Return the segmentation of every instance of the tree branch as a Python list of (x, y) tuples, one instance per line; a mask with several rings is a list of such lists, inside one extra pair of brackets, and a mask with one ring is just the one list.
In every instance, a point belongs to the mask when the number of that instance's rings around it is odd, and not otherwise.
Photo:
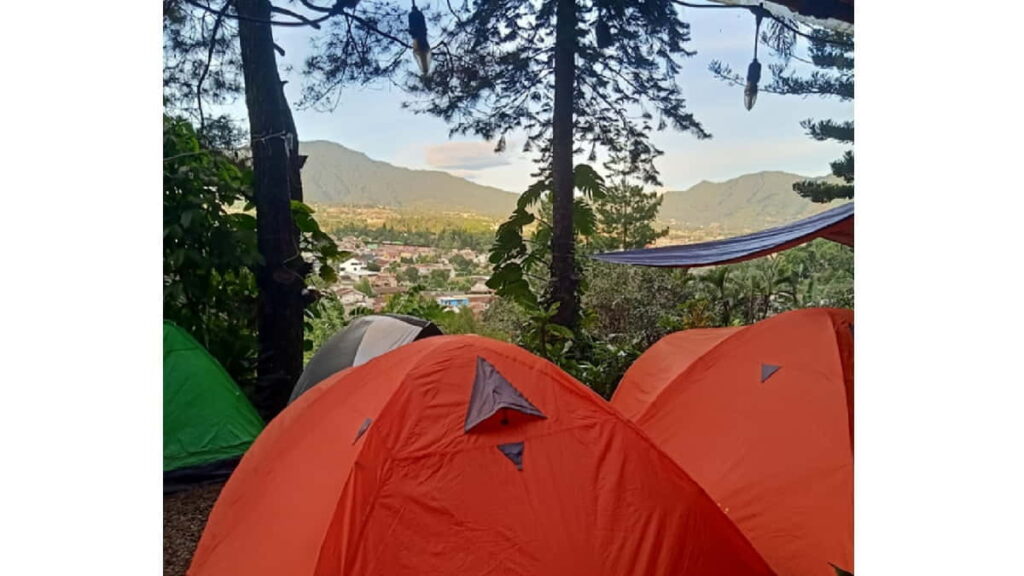
[(449, 10), (458, 23), (459, 26), (462, 26), (464, 23), (452, 6), (450, 0), (446, 0), (447, 5)]
[(205, 118), (202, 103), (202, 86), (209, 72), (216, 45), (217, 36), (225, 15), (228, 9), (231, 5), (231, 0), (225, 0), (224, 5), (217, 14), (211, 32), (208, 49), (207, 58), (202, 73), (197, 81), (196, 90), (196, 94), (199, 117), (199, 128), (198, 132), (202, 134), (205, 127)]
[(851, 49), (855, 46), (851, 43), (812, 36), (799, 30), (795, 27), (760, 6), (748, 5), (704, 4), (696, 4), (680, 0), (670, 0), (677, 5), (693, 8), (722, 8), (745, 9), (752, 11), (756, 14), (759, 13), (768, 18), (777, 22), (783, 27), (797, 35), (814, 42), (820, 42)]
[(334, 12), (334, 7), (330, 7), (330, 8), (318, 6), (314, 4), (308, 0), (300, 0), (300, 3), (308, 9), (319, 12), (327, 13), (330, 14)]
[(368, 21), (356, 15), (346, 12), (340, 12), (339, 14), (351, 20), (356, 22), (366, 29), (392, 41), (406, 48), (411, 49), (411, 45), (396, 37), (381, 30)]
[(673, 3), (686, 7), (697, 8), (719, 8), (748, 9), (750, 6), (742, 5), (714, 4), (695, 4), (679, 0), (672, 0)]
[[(293, 22), (271, 20), (267, 20), (240, 15), (236, 13), (228, 16), (237, 20), (280, 26), (301, 27), (311, 25), (306, 22), (301, 21)], [(218, 14), (218, 11), (213, 8), (195, 0), (182, 0), (184, 3), (200, 9), (212, 14)], [(323, 21), (318, 19), (316, 22)]]
[(270, 9), (272, 13), (277, 13), (293, 17), (309, 26), (313, 27), (315, 29), (320, 29), (319, 23), (324, 21), (330, 18), (331, 14), (327, 14), (316, 19), (312, 20), (303, 15), (293, 11), (271, 5)]

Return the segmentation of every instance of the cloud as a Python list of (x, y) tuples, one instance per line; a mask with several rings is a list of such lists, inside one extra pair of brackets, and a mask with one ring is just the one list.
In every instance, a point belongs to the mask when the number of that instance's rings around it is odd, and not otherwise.
[(445, 170), (462, 172), (461, 176), (466, 177), (465, 171), (475, 171), (509, 164), (511, 161), (505, 153), (499, 154), (494, 153), (494, 143), (478, 141), (479, 142), (448, 142), (440, 144), (427, 146), (425, 150), (426, 163), (434, 168)]

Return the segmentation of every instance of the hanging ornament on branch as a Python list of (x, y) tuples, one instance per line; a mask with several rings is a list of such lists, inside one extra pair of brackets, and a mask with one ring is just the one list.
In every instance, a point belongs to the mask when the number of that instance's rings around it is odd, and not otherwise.
[(427, 39), (427, 30), (425, 18), (423, 14), (416, 5), (414, 0), (412, 0), (412, 5), (411, 10), (408, 16), (409, 26), (409, 32), (412, 38), (412, 45), (413, 53), (422, 75), (425, 77), (429, 73), (430, 67), (431, 51), (429, 43)]
[(608, 9), (600, 4), (603, 3), (597, 2), (597, 18), (595, 28), (595, 37), (597, 49), (604, 50), (612, 46), (613, 40), (610, 27), (606, 19), (608, 15)]
[(599, 13), (595, 33), (597, 47), (602, 50), (612, 47), (613, 41), (610, 28), (604, 19), (603, 14)]
[(754, 57), (748, 68), (746, 82), (744, 90), (744, 105), (747, 110), (751, 110), (756, 101), (758, 93), (758, 86), (761, 75), (761, 65), (757, 58), (757, 53), (759, 38), (759, 30), (765, 10), (761, 7), (750, 8), (754, 12), (756, 20), (754, 51)]

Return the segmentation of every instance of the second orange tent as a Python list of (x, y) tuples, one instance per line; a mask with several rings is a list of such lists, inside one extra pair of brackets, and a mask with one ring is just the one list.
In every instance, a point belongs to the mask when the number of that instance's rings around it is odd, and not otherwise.
[(637, 359), (624, 376), (611, 403), (633, 421), (698, 482), (736, 524), (777, 573), (792, 576), (835, 576), (834, 566), (853, 572), (853, 314), (851, 310), (819, 309), (794, 310), (745, 327), (684, 330), (663, 338)]

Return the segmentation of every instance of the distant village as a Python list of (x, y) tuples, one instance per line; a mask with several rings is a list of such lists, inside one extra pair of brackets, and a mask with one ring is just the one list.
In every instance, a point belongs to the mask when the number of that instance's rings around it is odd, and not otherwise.
[(337, 266), (338, 281), (329, 288), (339, 298), (347, 313), (358, 308), (367, 308), (379, 313), (390, 296), (408, 291), (415, 285), (421, 285), (426, 289), (421, 293), (447, 309), (469, 308), (477, 317), (487, 309), (495, 297), (493, 291), (485, 285), (489, 275), (488, 255), (467, 248), (446, 250), (428, 246), (420, 246), (387, 242), (366, 242), (354, 236), (346, 236), (336, 240), (340, 249), (352, 253), (351, 257)]

